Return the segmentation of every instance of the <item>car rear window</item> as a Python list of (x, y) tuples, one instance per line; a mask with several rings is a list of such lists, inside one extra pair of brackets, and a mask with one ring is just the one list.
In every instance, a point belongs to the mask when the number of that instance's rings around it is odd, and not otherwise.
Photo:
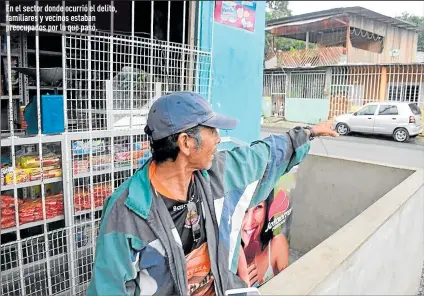
[(409, 106), (411, 110), (414, 115), (421, 115), (421, 111), (418, 106), (414, 103), (410, 103)]

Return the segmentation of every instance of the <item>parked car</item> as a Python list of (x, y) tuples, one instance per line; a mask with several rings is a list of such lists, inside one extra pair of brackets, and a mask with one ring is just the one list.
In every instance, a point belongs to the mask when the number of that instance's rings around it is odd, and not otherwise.
[(365, 105), (357, 111), (353, 113), (345, 114), (336, 117), (334, 121), (334, 126), (337, 132), (341, 135), (346, 135), (351, 132), (356, 132), (368, 134), (392, 135), (395, 140), (399, 142), (405, 142), (423, 132), (421, 117), (421, 111), (415, 103), (405, 102), (399, 102), (389, 101), (387, 102), (379, 102), (369, 103)]

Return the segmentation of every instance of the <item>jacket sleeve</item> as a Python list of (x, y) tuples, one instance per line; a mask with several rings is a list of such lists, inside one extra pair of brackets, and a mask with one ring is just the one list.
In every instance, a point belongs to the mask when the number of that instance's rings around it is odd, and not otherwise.
[(136, 276), (135, 264), (132, 259), (134, 256), (130, 244), (131, 239), (127, 237), (124, 233), (114, 232), (108, 231), (107, 224), (117, 219), (112, 212), (108, 211), (111, 203), (109, 199), (107, 204), (104, 208), (105, 215), (102, 218), (100, 229), (96, 244), (96, 248), (91, 280), (86, 293), (87, 296), (133, 295), (134, 295), (135, 284), (134, 279)]
[(235, 188), (245, 186), (257, 180), (261, 180), (258, 191), (263, 194), (259, 199), (266, 197), (272, 189), (279, 178), (290, 170), (304, 160), (310, 149), (310, 142), (305, 130), (300, 126), (289, 131), (283, 135), (272, 135), (262, 140), (254, 142), (249, 147), (239, 147), (226, 152), (225, 179), (227, 188)]

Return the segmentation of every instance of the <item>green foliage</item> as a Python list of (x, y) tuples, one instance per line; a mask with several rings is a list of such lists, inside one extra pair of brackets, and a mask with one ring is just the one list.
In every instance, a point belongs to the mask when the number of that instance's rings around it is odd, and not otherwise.
[[(401, 16), (396, 17), (397, 19), (406, 21), (410, 23), (412, 23), (422, 28), (424, 28), (424, 17), (420, 16), (413, 15), (408, 13), (409, 12), (403, 12), (401, 15)], [(420, 49), (424, 50), (424, 32), (420, 32), (418, 36), (418, 49)]]
[[(286, 38), (276, 37), (273, 38), (272, 34), (266, 32), (265, 52), (267, 52), (272, 44), (276, 50), (280, 50), (285, 51), (303, 49), (306, 47), (306, 43), (303, 41), (295, 40)], [(291, 11), (288, 7), (289, 1), (266, 1), (267, 8), (266, 15), (266, 21), (273, 20), (281, 18), (290, 16), (292, 15)]]
[(291, 16), (291, 11), (288, 7), (289, 1), (266, 1), (267, 9), (266, 16), (266, 20), (271, 20)]

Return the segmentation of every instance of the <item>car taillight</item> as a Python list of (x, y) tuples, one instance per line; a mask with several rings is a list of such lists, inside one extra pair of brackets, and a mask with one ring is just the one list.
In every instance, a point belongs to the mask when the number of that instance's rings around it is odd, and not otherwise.
[(410, 116), (409, 119), (409, 123), (415, 123), (415, 117), (414, 116)]

